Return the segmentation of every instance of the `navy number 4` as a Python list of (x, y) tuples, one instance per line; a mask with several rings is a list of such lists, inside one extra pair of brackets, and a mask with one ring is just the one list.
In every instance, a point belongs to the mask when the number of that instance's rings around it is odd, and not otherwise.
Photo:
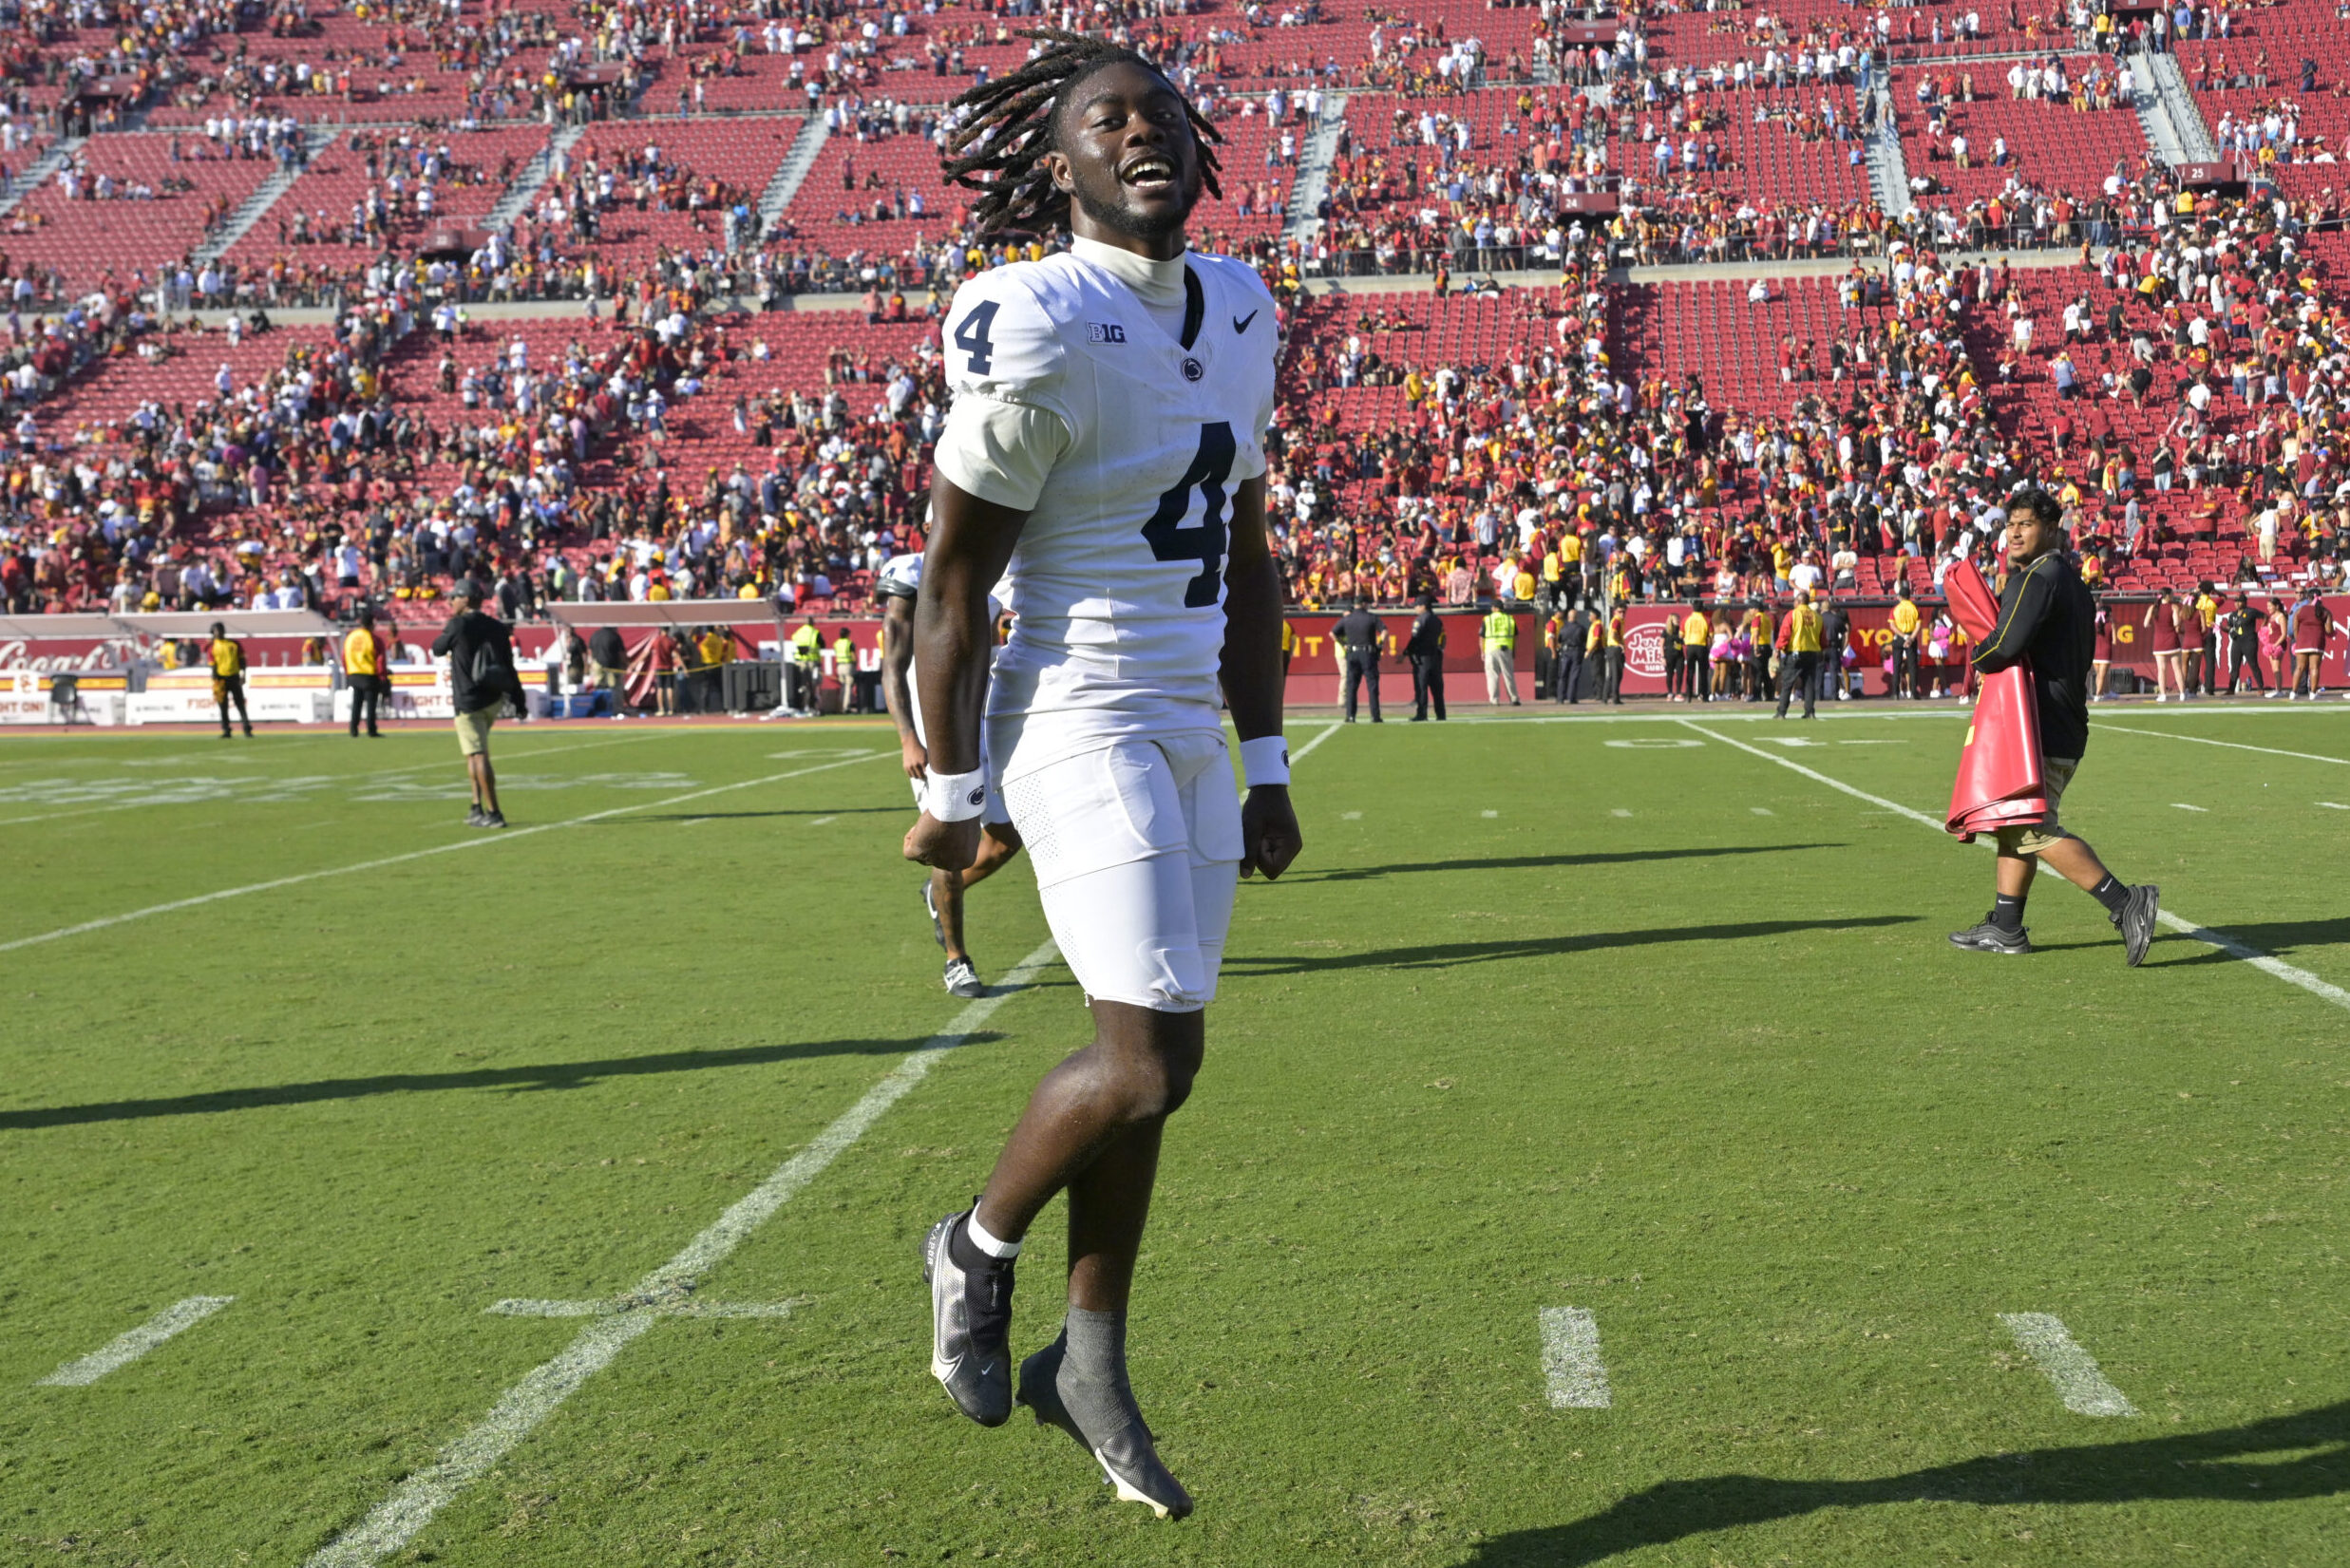
[(954, 332), (954, 341), (967, 353), (969, 371), (976, 375), (986, 375), (992, 368), (993, 345), (988, 334), (999, 307), (997, 301), (987, 301), (976, 305), (966, 319)]
[[(1158, 561), (1198, 560), (1202, 569), (1187, 586), (1184, 602), (1187, 608), (1210, 607), (1219, 601), (1221, 567), (1229, 543), (1225, 518), (1226, 487), (1236, 453), (1236, 443), (1229, 422), (1203, 423), (1198, 451), (1180, 482), (1165, 493), (1142, 532)], [(1183, 527), (1194, 486), (1200, 488), (1204, 505), (1200, 524)]]

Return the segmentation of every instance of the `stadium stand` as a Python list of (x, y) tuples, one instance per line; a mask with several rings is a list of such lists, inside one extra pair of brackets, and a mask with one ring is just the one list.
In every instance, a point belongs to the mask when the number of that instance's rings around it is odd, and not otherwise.
[[(1122, 25), (1209, 106), (1223, 136), (1224, 194), (1194, 218), (1195, 239), (1257, 260), (1282, 299), (1287, 353), (1273, 492), (1281, 561), (1299, 602), (1512, 592), (1545, 557), (1570, 588), (1771, 594), (1793, 548), (1849, 557), (1838, 586), (1865, 594), (1933, 576), (2014, 472), (2059, 484), (2101, 579), (2116, 590), (2341, 577), (2331, 354), (2346, 331), (2336, 168), (2349, 61), (2323, 0), (2197, 16), (2176, 50), (2206, 118), (2251, 184), (2181, 194), (2151, 151), (2096, 35), (1980, 7), (1861, 12), (1821, 0), (1582, 24), (1559, 10), (1441, 0), (1404, 15), (1208, 2), (1128, 7)], [(99, 33), (47, 22), (9, 35), (0, 163), (28, 188), (0, 220), (0, 285), (8, 288), (0, 593), (11, 610), (277, 601), (431, 617), (459, 576), (488, 577), (515, 614), (565, 595), (749, 594), (811, 611), (862, 606), (879, 560), (919, 540), (928, 443), (943, 411), (935, 319), (963, 272), (1033, 248), (962, 244), (966, 197), (937, 175), (946, 102), (972, 71), (1016, 66), (1027, 18), (960, 6), (768, 16), (746, 9), (445, 3), (233, 15), (199, 7), (131, 29), (127, 78), (80, 69)], [(1923, 206), (1889, 215), (1858, 156), (1884, 86)], [(1322, 209), (1291, 211), (1308, 142), (1347, 93)], [(2082, 265), (1983, 266), (1974, 251), (1999, 239), (2077, 247)], [(1334, 294), (1320, 280), (1441, 268), (1445, 286)], [(1462, 293), (1461, 278), (1524, 267), (1557, 281)], [(1754, 257), (1785, 270), (1760, 282), (1675, 267)], [(786, 309), (812, 290), (856, 294), (848, 309)]]

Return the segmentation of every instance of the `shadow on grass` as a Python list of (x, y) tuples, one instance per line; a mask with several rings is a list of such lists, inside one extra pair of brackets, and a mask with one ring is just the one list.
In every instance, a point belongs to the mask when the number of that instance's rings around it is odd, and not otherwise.
[[(2314, 919), (2225, 924), (2210, 928), (2213, 932), (2265, 954), (2282, 956), (2307, 948), (2350, 944), (2350, 916)], [(2155, 940), (2158, 951), (2166, 943), (2173, 946), (2158, 959), (2150, 952), (2150, 960), (2169, 964), (2225, 963), (2242, 961), (2222, 950), (2208, 948), (2187, 934), (2166, 930), (2158, 932)], [(2190, 955), (2178, 956), (2181, 947)]]
[(1557, 935), (1388, 949), (1357, 954), (1322, 956), (1228, 957), (1224, 966), (1252, 977), (1365, 968), (1440, 969), (1471, 964), (1683, 942), (1733, 942), (1798, 933), (1855, 931), (1915, 923), (1920, 916), (1892, 915), (1802, 920), (1776, 920)]
[[(814, 1042), (711, 1050), (689, 1050), (578, 1062), (362, 1077), (220, 1090), (173, 1097), (0, 1111), (0, 1132), (166, 1116), (197, 1115), (371, 1097), (376, 1095), (481, 1089), (529, 1091), (585, 1087), (609, 1079), (760, 1065), (837, 1055), (902, 1055), (923, 1047), (923, 1040), (877, 1039)], [(965, 1044), (985, 1044), (1002, 1037), (992, 1032), (970, 1034)]]
[(1657, 849), (1493, 858), (1480, 858), (1297, 872), (1282, 878), (1286, 881), (1321, 882), (1350, 881), (1432, 872), (1507, 870), (1602, 865), (1673, 860), (1762, 854), (1848, 847), (1840, 843), (1798, 843), (1787, 844)]
[(2217, 1431), (2100, 1445), (2009, 1452), (1884, 1477), (1847, 1481), (1781, 1480), (1742, 1474), (1662, 1483), (1571, 1523), (1511, 1533), (1482, 1543), (1466, 1561), (1474, 1568), (1572, 1568), (1712, 1532), (1825, 1511), (1918, 1502), (1999, 1506), (2183, 1501), (2275, 1502), (2325, 1497), (2350, 1491), (2350, 1401)]

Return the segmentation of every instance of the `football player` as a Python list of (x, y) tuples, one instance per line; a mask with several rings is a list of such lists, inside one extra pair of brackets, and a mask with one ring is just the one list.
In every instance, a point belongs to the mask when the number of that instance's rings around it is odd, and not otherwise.
[[(984, 987), (964, 941), (964, 896), (968, 889), (986, 878), (1018, 853), (1021, 841), (991, 777), (986, 781), (981, 839), (973, 864), (959, 872), (933, 866), (924, 881), (923, 896), (935, 937), (945, 954), (944, 987), (956, 996), (973, 1000), (984, 994)], [(928, 763), (919, 705), (911, 696), (915, 608), (921, 577), (922, 555), (914, 552), (889, 557), (875, 582), (883, 606), (881, 678), (887, 707), (900, 735), (903, 768), (913, 787), (918, 809), (922, 803)]]
[[(938, 447), (929, 540), (915, 628), (928, 753), (925, 806), (904, 846), (910, 860), (957, 872), (977, 860), (985, 791), (981, 742), (1033, 861), (1048, 923), (1092, 1011), (1093, 1040), (1043, 1076), (976, 1203), (935, 1225), (922, 1247), (934, 1314), (933, 1370), (965, 1414), (993, 1426), (1021, 1403), (1086, 1448), (1123, 1499), (1181, 1518), (1192, 1501), (1161, 1461), (1128, 1383), (1124, 1348), (1128, 1299), (1166, 1121), (1185, 1101), (1203, 1054), (1203, 1011), (1213, 996), (1239, 876), (1283, 872), (1300, 848), (1281, 730), (1280, 581), (1266, 542), (1264, 433), (1273, 414), (1276, 331), (1274, 299), (1247, 264), (1187, 251), (1184, 225), (1203, 188), (1215, 189), (1214, 132), (1161, 72), (1133, 51), (1068, 31), (1038, 29), (1034, 59), (963, 94), (947, 175), (977, 191), (971, 218), (980, 234), (1072, 232), (1069, 252), (995, 268), (962, 284), (943, 327), (953, 404)], [(1063, 1190), (1069, 1197), (1068, 1314), (1061, 1334), (1010, 1374), (1009, 1339), (1014, 1261), (1041, 1209)], [(1016, 622), (989, 676), (989, 590), (1001, 576)], [(1219, 717), (1220, 692), (1238, 734), (1248, 794), (1241, 803)]]

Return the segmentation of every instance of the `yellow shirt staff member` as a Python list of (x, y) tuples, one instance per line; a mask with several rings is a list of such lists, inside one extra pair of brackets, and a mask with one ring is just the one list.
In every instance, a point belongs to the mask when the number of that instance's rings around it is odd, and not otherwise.
[(381, 703), (389, 685), (383, 667), (383, 652), (374, 630), (374, 613), (370, 606), (360, 611), (359, 624), (347, 633), (342, 646), (345, 684), (351, 695), (349, 733), (354, 739), (360, 734), (363, 714), (368, 736), (380, 739), (378, 725)]
[(1918, 659), (1919, 634), (1923, 618), (1919, 608), (1911, 598), (1909, 586), (1905, 581), (1897, 590), (1899, 596), (1888, 614), (1893, 668), (1891, 694), (1896, 697), (1917, 694), (1920, 675)]
[(1514, 650), (1517, 633), (1516, 618), (1496, 604), (1484, 618), (1480, 633), (1488, 704), (1498, 705), (1506, 699), (1509, 706), (1521, 706), (1515, 685)]
[(1784, 643), (1779, 671), (1779, 695), (1775, 717), (1786, 718), (1791, 698), (1798, 689), (1803, 694), (1805, 719), (1814, 718), (1824, 632), (1822, 616), (1812, 604), (1809, 591), (1798, 590), (1794, 606), (1788, 612), (1780, 629)]
[(209, 628), (212, 639), (208, 654), (214, 697), (218, 712), (222, 738), (233, 738), (230, 711), (233, 705), (247, 739), (254, 735), (244, 690), (246, 658), (240, 643), (229, 637), (223, 622), (215, 621)]
[(809, 620), (789, 638), (789, 655), (785, 671), (785, 706), (810, 714), (817, 712), (819, 702), (819, 684), (822, 637), (813, 621)]

